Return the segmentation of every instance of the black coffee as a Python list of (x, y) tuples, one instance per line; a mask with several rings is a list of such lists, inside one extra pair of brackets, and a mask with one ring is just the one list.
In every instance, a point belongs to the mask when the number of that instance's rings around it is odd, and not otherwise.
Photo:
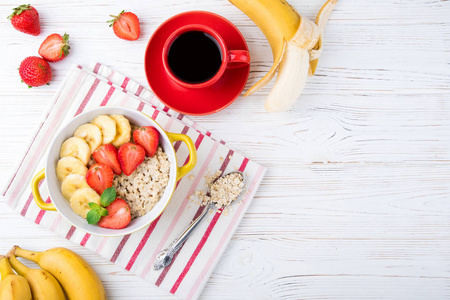
[(168, 51), (168, 63), (170, 68), (174, 75), (182, 81), (189, 83), (202, 83), (212, 78), (218, 71), (222, 63), (222, 56), (220, 48), (216, 40), (209, 34), (199, 31), (190, 31), (182, 34), (174, 40)]

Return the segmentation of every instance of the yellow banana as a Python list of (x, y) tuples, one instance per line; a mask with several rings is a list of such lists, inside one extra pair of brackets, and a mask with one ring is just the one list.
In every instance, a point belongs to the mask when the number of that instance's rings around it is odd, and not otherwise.
[(27, 280), (32, 292), (32, 300), (44, 300), (48, 299), (57, 300), (64, 300), (65, 296), (62, 288), (56, 279), (50, 273), (46, 271), (41, 269), (37, 269), (29, 268), (22, 264), (10, 251), (7, 256), (11, 265), (17, 273), (22, 276)]
[(250, 17), (265, 35), (272, 49), (273, 59), (273, 64), (268, 73), (247, 91), (244, 96), (252, 94), (267, 84), (274, 76), (278, 69), (278, 76), (273, 88), (267, 99), (265, 107), (267, 111), (282, 111), (288, 109), (297, 100), (303, 89), (308, 75), (313, 75), (317, 65), (317, 60), (321, 53), (323, 41), (321, 37), (326, 23), (338, 0), (328, 0), (320, 10), (315, 23), (297, 13), (295, 9), (284, 0), (228, 0)]
[(102, 300), (106, 299), (104, 288), (98, 276), (93, 269), (89, 266), (87, 262), (77, 254), (68, 249), (62, 248), (53, 248), (46, 251), (40, 252), (31, 251), (15, 246), (12, 251), (16, 256), (25, 258), (35, 262), (41, 267), (53, 275), (59, 282), (63, 288), (69, 300)]
[(287, 3), (283, 1), (240, 0), (230, 0), (230, 2), (236, 6), (252, 19), (265, 35), (271, 46), (274, 62), (271, 68), (267, 74), (247, 91), (244, 96), (250, 95), (266, 85), (272, 79), (275, 74), (284, 52), (285, 43), (286, 39), (290, 39), (295, 33), (300, 23), (300, 18), (297, 12)]
[(31, 300), (32, 298), (30, 287), (26, 279), (23, 277), (14, 273), (8, 260), (4, 255), (0, 255), (0, 272), (1, 276), (0, 289), (0, 300)]

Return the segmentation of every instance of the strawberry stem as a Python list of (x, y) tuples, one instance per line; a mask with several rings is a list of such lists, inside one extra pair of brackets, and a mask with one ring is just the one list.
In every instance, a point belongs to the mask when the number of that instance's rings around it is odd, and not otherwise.
[(112, 27), (115, 22), (119, 20), (121, 16), (125, 11), (126, 10), (122, 10), (119, 14), (120, 15), (114, 16), (116, 15), (111, 15), (109, 16), (114, 18), (113, 19), (106, 22), (108, 23), (112, 23), (108, 26), (111, 27)]
[(63, 42), (62, 51), (59, 56), (59, 58), (61, 57), (64, 52), (65, 57), (66, 56), (69, 54), (70, 47), (69, 44), (69, 34), (65, 33), (62, 38), (63, 38)]
[(23, 12), (31, 9), (30, 4), (24, 5), (26, 4), (22, 5), (21, 5), (13, 9), (13, 13), (9, 16), (6, 18), (11, 20), (13, 16), (19, 15)]

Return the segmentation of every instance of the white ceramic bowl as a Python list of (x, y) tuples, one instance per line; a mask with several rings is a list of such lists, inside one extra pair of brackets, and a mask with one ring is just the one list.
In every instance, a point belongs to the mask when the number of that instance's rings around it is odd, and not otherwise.
[[(94, 235), (105, 236), (119, 236), (128, 234), (136, 231), (146, 226), (156, 219), (163, 211), (168, 204), (171, 198), (178, 180), (192, 170), (196, 163), (196, 152), (195, 147), (192, 141), (187, 135), (165, 132), (159, 124), (143, 113), (131, 108), (115, 106), (103, 106), (81, 114), (76, 117), (63, 127), (56, 135), (51, 144), (46, 163), (46, 168), (36, 174), (32, 181), (32, 188), (34, 199), (39, 207), (46, 210), (57, 210), (63, 217), (77, 228)], [(60, 158), (59, 154), (62, 143), (67, 139), (73, 136), (74, 131), (82, 124), (89, 123), (97, 116), (102, 114), (110, 115), (115, 114), (122, 114), (133, 124), (139, 126), (153, 126), (160, 132), (160, 144), (167, 155), (171, 165), (169, 176), (169, 182), (165, 189), (164, 193), (158, 203), (146, 214), (131, 221), (128, 226), (122, 229), (110, 229), (88, 224), (86, 220), (73, 212), (68, 202), (61, 193), (61, 184), (56, 175), (56, 167), (57, 163)], [(187, 144), (190, 154), (190, 158), (188, 163), (180, 168), (177, 165), (176, 155), (172, 143), (176, 141), (182, 141)], [(45, 177), (47, 180), (47, 186), (52, 203), (45, 203), (40, 196), (38, 188), (38, 184)]]

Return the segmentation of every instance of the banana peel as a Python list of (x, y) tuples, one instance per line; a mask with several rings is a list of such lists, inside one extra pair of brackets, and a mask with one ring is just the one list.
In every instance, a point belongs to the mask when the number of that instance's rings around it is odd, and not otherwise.
[(263, 78), (253, 85), (243, 96), (249, 96), (263, 87), (270, 82), (278, 71), (277, 79), (266, 101), (265, 107), (267, 111), (274, 112), (286, 110), (293, 105), (302, 92), (308, 76), (312, 76), (315, 72), (323, 45), (323, 34), (325, 26), (338, 0), (328, 0), (321, 8), (314, 22), (300, 15), (290, 4), (283, 0), (228, 0), (251, 18), (265, 35), (271, 47), (273, 56), (273, 65)]
[[(250, 0), (231, 0), (229, 1), (237, 7), (253, 20), (265, 35), (271, 47), (274, 63), (268, 72), (246, 92), (244, 96), (249, 96), (263, 87), (271, 81), (275, 75), (284, 53), (286, 39), (290, 39), (295, 33), (300, 24), (300, 17), (293, 7), (284, 1), (272, 1)], [(263, 20), (285, 20), (282, 22), (278, 22), (274, 27), (272, 22), (266, 22)]]
[(313, 76), (317, 67), (318, 59), (321, 54), (323, 45), (323, 38), (325, 27), (332, 12), (337, 4), (338, 0), (328, 0), (322, 7), (317, 14), (315, 22), (319, 29), (320, 34), (319, 39), (317, 43), (314, 48), (310, 52), (310, 65), (309, 76)]

